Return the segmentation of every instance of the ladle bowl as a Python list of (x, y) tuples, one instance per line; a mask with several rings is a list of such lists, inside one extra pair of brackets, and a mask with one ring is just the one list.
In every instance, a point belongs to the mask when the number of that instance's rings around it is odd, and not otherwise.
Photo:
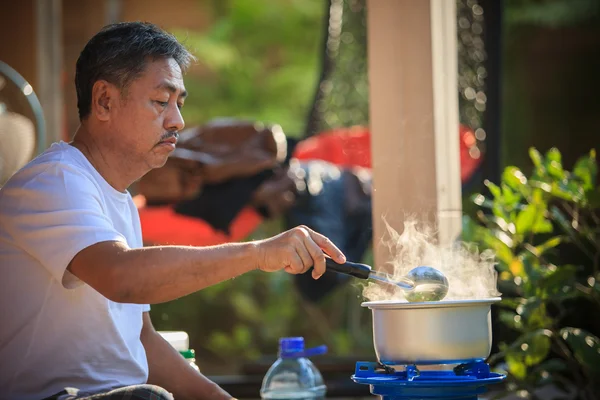
[(412, 269), (406, 276), (398, 278), (392, 277), (387, 274), (373, 269), (369, 266), (365, 264), (350, 262), (339, 264), (334, 261), (330, 258), (326, 257), (326, 266), (328, 270), (332, 270), (336, 272), (356, 277), (360, 279), (371, 279), (398, 287), (405, 291), (405, 297), (408, 301), (413, 302), (441, 301), (447, 294), (449, 289), (449, 282), (445, 275), (440, 271), (434, 268), (426, 266), (419, 266)]
[(445, 275), (440, 271), (434, 268), (426, 266), (421, 266), (412, 269), (405, 277), (414, 282), (415, 288), (412, 290), (405, 292), (405, 298), (410, 302), (440, 301), (446, 297), (449, 289), (449, 282)]

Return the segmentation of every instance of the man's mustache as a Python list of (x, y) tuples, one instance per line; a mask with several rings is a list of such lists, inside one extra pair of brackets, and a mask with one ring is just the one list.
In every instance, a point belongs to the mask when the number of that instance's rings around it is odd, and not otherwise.
[(172, 137), (175, 137), (177, 140), (179, 136), (179, 135), (177, 131), (169, 131), (171, 132), (167, 132), (162, 135), (159, 141), (160, 142), (164, 141)]

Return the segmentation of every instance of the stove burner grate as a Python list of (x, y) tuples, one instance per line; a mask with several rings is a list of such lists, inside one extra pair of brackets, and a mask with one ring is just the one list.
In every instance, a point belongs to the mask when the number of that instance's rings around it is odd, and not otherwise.
[(504, 375), (496, 373), (490, 371), (489, 365), (481, 361), (476, 361), (468, 363), (460, 364), (452, 370), (431, 370), (419, 371), (417, 367), (413, 365), (406, 366), (404, 370), (399, 371), (387, 366), (371, 362), (357, 362), (355, 372), (351, 379), (357, 383), (370, 385), (372, 394), (381, 396), (385, 400), (447, 399), (460, 400), (477, 400), (479, 394), (487, 392), (487, 385), (498, 383), (505, 379)]

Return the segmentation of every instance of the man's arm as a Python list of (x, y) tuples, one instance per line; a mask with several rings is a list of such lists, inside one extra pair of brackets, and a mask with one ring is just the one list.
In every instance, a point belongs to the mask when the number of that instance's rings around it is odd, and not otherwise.
[(345, 262), (345, 257), (330, 240), (306, 227), (298, 227), (269, 239), (260, 241), (204, 247), (162, 246), (130, 249), (121, 241), (106, 241), (89, 246), (76, 255), (68, 266), (69, 271), (109, 299), (115, 302), (153, 304), (170, 301), (255, 269), (272, 272), (282, 269), (289, 273), (296, 274), (303, 273), (314, 266), (313, 277), (318, 279), (325, 271), (325, 252), (338, 262)]
[(232, 400), (231, 396), (216, 384), (194, 369), (187, 362), (153, 327), (149, 313), (145, 312), (143, 316), (143, 326), (141, 334), (141, 340), (146, 352), (149, 368), (149, 374), (148, 383), (160, 386), (172, 393), (176, 400), (199, 400), (203, 399), (218, 400)]

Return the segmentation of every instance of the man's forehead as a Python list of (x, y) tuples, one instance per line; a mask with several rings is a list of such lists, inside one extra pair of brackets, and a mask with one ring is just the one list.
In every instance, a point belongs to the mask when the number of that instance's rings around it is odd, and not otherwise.
[(172, 92), (185, 92), (183, 77), (181, 69), (175, 60), (171, 59), (164, 59), (158, 60), (152, 62), (147, 66), (145, 75), (150, 82), (153, 90), (168, 90)]
[(154, 90), (166, 90), (174, 94), (178, 94), (180, 96), (185, 97), (187, 96), (187, 92), (184, 86), (183, 87), (183, 82), (179, 83), (174, 82), (169, 80), (165, 80), (155, 86)]

